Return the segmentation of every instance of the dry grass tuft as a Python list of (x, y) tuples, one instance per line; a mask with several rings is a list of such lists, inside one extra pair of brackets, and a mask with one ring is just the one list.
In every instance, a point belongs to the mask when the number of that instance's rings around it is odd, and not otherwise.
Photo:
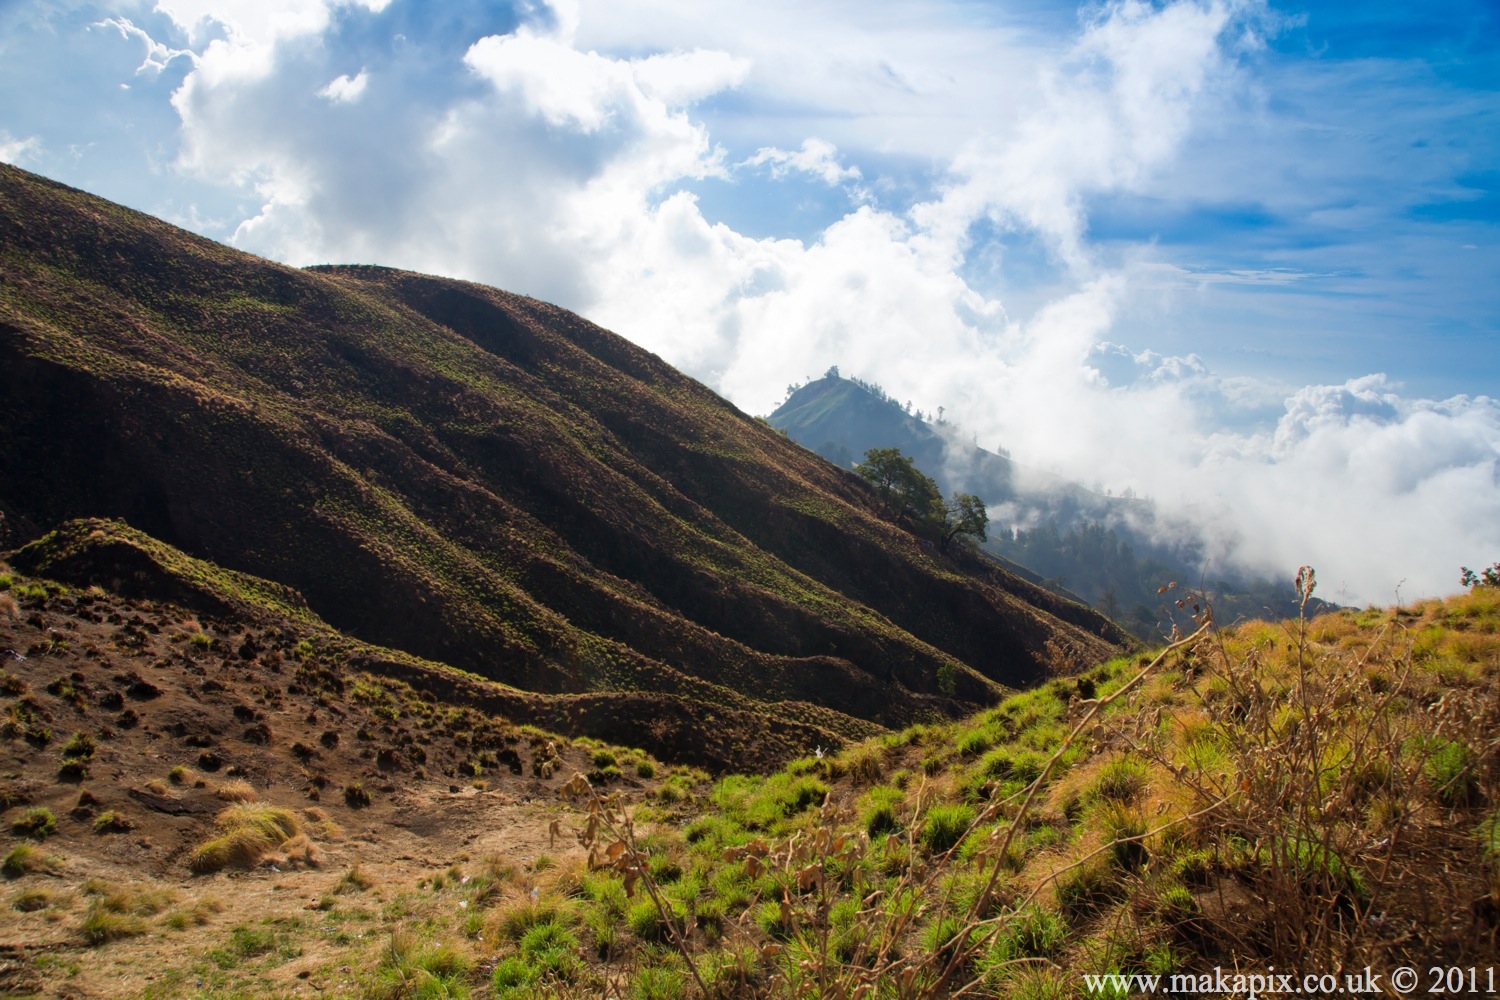
[(321, 863), (321, 850), (303, 833), (289, 839), (281, 846), (280, 851), (289, 865), (299, 865), (309, 867), (319, 867)]
[(259, 799), (258, 794), (252, 785), (244, 779), (234, 779), (220, 786), (215, 793), (216, 797), (224, 801), (238, 803), (256, 803)]
[(266, 855), (303, 834), (301, 822), (293, 812), (287, 809), (259, 803), (240, 803), (227, 807), (214, 821), (219, 834), (202, 844), (192, 852), (187, 865), (194, 873), (201, 874), (217, 871), (227, 867), (248, 868), (256, 866)]
[(93, 897), (80, 928), (89, 944), (98, 945), (112, 940), (147, 933), (147, 924), (143, 918), (158, 915), (172, 905), (178, 897), (176, 891), (129, 885), (121, 886), (91, 878), (82, 887), (82, 892)]

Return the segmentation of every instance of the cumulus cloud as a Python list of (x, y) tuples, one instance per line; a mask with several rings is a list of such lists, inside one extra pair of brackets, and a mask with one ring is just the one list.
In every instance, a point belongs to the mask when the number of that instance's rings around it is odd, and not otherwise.
[[(260, 206), (236, 230), (238, 245), (292, 262), (375, 261), (482, 280), (564, 303), (661, 354), (755, 413), (770, 410), (787, 382), (838, 364), (929, 410), (941, 404), (974, 440), (1075, 479), (1153, 496), (1170, 524), (1189, 524), (1220, 563), (1282, 575), (1310, 561), (1350, 599), (1386, 599), (1397, 579), (1433, 594), (1451, 588), (1458, 564), (1500, 555), (1500, 412), (1489, 398), (1412, 399), (1386, 377), (1358, 372), (1346, 383), (1302, 387), (1215, 372), (1199, 353), (1120, 343), (1119, 324), (1166, 271), (1150, 253), (1105, 256), (1090, 235), (1089, 203), (1101, 193), (1150, 193), (1242, 74), (1239, 58), (1266, 16), (1261, 5), (1220, 0), (1112, 3), (1092, 10), (1070, 43), (1039, 53), (991, 31), (973, 53), (951, 32), (948, 51), (901, 24), (887, 4), (863, 6), (881, 46), (809, 21), (803, 38), (782, 31), (816, 85), (789, 120), (805, 132), (757, 142), (735, 170), (697, 108), (736, 88), (793, 97), (771, 42), (709, 27), (650, 47), (631, 43), (637, 21), (672, 24), (713, 17), (681, 4), (547, 4), (500, 16), (474, 36), (444, 39), (440, 63), (400, 45), (377, 51), (339, 43), (341, 24), (379, 15), (386, 2), (165, 0), (160, 5), (192, 39), (194, 66), (173, 98), (183, 128), (179, 169), (255, 192)], [(690, 183), (795, 173), (835, 186), (863, 184), (858, 204), (807, 240), (753, 237), (706, 217)], [(1000, 234), (997, 269), (1011, 265), (1003, 236), (1035, 241), (1060, 274), (1042, 306), (1019, 310), (972, 276), (975, 230), (987, 225)], [(855, 163), (875, 145), (870, 101), (908, 113), (894, 146), (941, 151), (935, 188), (905, 207)], [(942, 120), (924, 111), (998, 52), (1013, 57), (989, 88), (993, 113)], [(1295, 283), (1276, 268), (1188, 278), (1259, 286)], [(768, 4), (767, 21), (795, 25), (793, 5)]]
[(465, 62), (502, 92), (519, 92), (527, 110), (554, 125), (575, 128), (585, 133), (597, 131), (617, 113), (627, 113), (639, 120), (654, 118), (741, 82), (748, 64), (724, 53), (699, 51), (658, 55), (638, 60), (619, 60), (575, 49), (563, 33), (536, 31), (525, 25), (510, 35), (485, 37), (474, 44), (465, 57)]
[(806, 138), (798, 150), (788, 151), (773, 147), (762, 147), (756, 154), (744, 161), (744, 166), (759, 166), (768, 165), (772, 176), (779, 179), (795, 171), (806, 173), (831, 186), (860, 179), (861, 173), (857, 166), (845, 166), (839, 163), (837, 149), (832, 143), (813, 137)]
[(94, 27), (111, 28), (117, 31), (123, 39), (134, 40), (143, 44), (145, 51), (144, 59), (135, 73), (156, 75), (162, 73), (174, 59), (183, 58), (192, 61), (195, 57), (191, 49), (177, 49), (153, 39), (144, 29), (137, 26), (128, 18), (108, 18), (94, 24)]
[(333, 79), (325, 87), (318, 91), (318, 95), (336, 103), (351, 103), (359, 99), (367, 86), (369, 77), (367, 72), (362, 70), (353, 77), (343, 74)]
[(41, 146), (38, 136), (30, 136), (23, 138), (16, 138), (6, 131), (0, 128), (0, 161), (9, 164), (22, 164), (39, 151)]

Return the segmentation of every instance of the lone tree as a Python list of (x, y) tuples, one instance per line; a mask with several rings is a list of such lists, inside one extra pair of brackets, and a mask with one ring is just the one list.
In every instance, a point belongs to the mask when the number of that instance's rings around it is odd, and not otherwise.
[(977, 542), (985, 541), (988, 520), (986, 506), (977, 495), (956, 492), (942, 505), (943, 517), (940, 527), (940, 551), (946, 551), (952, 541), (962, 535), (970, 536)]
[(874, 448), (866, 452), (864, 461), (855, 466), (854, 471), (874, 486), (884, 507), (898, 521), (907, 521), (917, 533), (933, 538), (938, 542), (940, 551), (946, 552), (953, 541), (961, 536), (968, 536), (978, 541), (985, 541), (988, 518), (984, 502), (975, 495), (956, 492), (945, 502), (935, 481), (916, 468), (912, 459), (902, 454), (898, 448)]
[(932, 519), (934, 508), (942, 505), (942, 495), (935, 482), (916, 468), (912, 459), (894, 448), (873, 448), (866, 451), (864, 461), (854, 467), (855, 472), (874, 486), (885, 508), (898, 520), (909, 519), (918, 524)]

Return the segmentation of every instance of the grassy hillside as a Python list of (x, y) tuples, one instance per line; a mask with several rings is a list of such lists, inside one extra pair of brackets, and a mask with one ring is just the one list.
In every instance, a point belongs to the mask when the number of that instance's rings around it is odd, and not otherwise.
[[(1500, 915), (1500, 589), (1479, 588), (1469, 595), (1401, 610), (1334, 613), (1310, 622), (1248, 623), (1218, 632), (1210, 626), (1155, 656), (1114, 660), (1073, 679), (1055, 681), (958, 724), (911, 729), (761, 778), (729, 777), (689, 799), (638, 807), (631, 824), (606, 801), (586, 810), (602, 871), (580, 872), (532, 918), (609, 951), (625, 936), (630, 976), (747, 996), (1071, 996), (1143, 992), (1143, 980), (1090, 990), (1082, 974), (1211, 978), (1215, 969), (1324, 973), (1493, 963)], [(554, 969), (522, 943), (495, 979), (496, 996), (541, 995), (531, 983), (589, 981), (590, 965)]]
[(291, 620), (257, 623), (0, 572), (0, 644), (13, 651), (0, 677), (0, 736), (15, 764), (2, 782), (7, 905), (0, 922), (17, 964), (0, 971), (5, 988), (42, 995), (284, 997), (304, 991), (369, 1000), (424, 997), (900, 997), (1120, 997), (1150, 990), (1212, 994), (1215, 969), (1247, 974), (1381, 975), (1374, 994), (1400, 966), (1484, 971), (1500, 950), (1500, 587), (1409, 607), (1205, 628), (1164, 650), (1114, 659), (966, 718), (873, 737), (765, 774), (711, 776), (617, 746), (551, 734), (366, 670), (350, 643)]
[(0, 508), (22, 541), (71, 518), (116, 518), (201, 560), (298, 590), (313, 613), (351, 636), (545, 694), (672, 691), (725, 708), (751, 698), (770, 716), (847, 736), (971, 711), (1061, 665), (1108, 656), (1126, 636), (1100, 616), (975, 559), (942, 557), (886, 519), (864, 483), (803, 450), (634, 345), (558, 308), (481, 286), (376, 268), (291, 269), (247, 255), (11, 167), (0, 166)]

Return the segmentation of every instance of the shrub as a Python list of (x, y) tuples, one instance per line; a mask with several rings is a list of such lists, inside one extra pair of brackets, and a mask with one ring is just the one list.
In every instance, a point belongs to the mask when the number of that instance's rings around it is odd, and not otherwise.
[(363, 786), (361, 782), (355, 781), (344, 788), (344, 798), (347, 805), (351, 808), (359, 809), (369, 806), (372, 801), (370, 794)]
[(1369, 897), (1369, 889), (1361, 872), (1348, 864), (1338, 852), (1311, 838), (1294, 834), (1279, 838), (1260, 852), (1261, 861), (1268, 869), (1279, 870), (1302, 884), (1321, 884), (1337, 894), (1345, 895), (1355, 900), (1363, 900)]
[(32, 807), (24, 811), (11, 825), (12, 831), (18, 835), (25, 836), (40, 840), (55, 832), (56, 828), (56, 816), (46, 807)]
[(920, 837), (921, 842), (930, 852), (937, 853), (947, 852), (961, 841), (975, 817), (974, 808), (966, 804), (935, 805), (928, 810)]
[(656, 773), (656, 768), (652, 761), (645, 759), (641, 759), (635, 765), (635, 771), (638, 777), (644, 779), (650, 779), (654, 777)]
[(187, 783), (190, 773), (185, 766), (180, 764), (175, 766), (169, 771), (168, 776), (169, 780), (174, 784), (181, 785)]

